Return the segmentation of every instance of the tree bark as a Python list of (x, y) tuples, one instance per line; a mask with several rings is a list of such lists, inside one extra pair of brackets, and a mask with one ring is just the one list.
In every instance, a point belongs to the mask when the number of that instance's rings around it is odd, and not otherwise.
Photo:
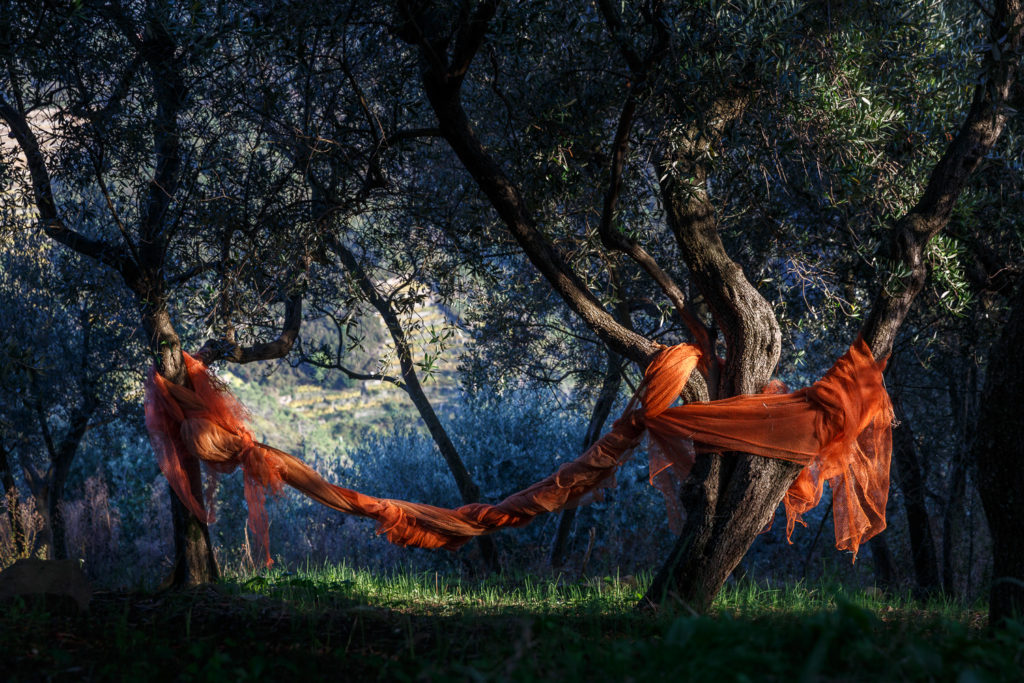
[(50, 509), (49, 516), (53, 531), (54, 553), (56, 559), (68, 559), (69, 556), (63, 506), (66, 483), (75, 456), (87, 429), (90, 418), (99, 405), (89, 396), (71, 420), (68, 431), (63, 438), (53, 460), (50, 488), (49, 505)]
[[(172, 570), (162, 585), (175, 588), (199, 585), (216, 581), (219, 577), (219, 571), (214, 554), (207, 524), (194, 515), (178, 498), (172, 489), (170, 495), (174, 542), (174, 557)], [(182, 385), (187, 382), (180, 340), (172, 324), (163, 296), (142, 297), (142, 308), (144, 327), (150, 340), (150, 347), (157, 358), (159, 371), (169, 381)], [(200, 464), (195, 458), (187, 458), (184, 465), (192, 495), (202, 505), (204, 500)]]
[(969, 178), (998, 139), (1010, 114), (1007, 103), (1018, 77), (1024, 27), (1024, 2), (1020, 0), (995, 0), (989, 31), (989, 48), (984, 55), (982, 76), (975, 88), (971, 105), (964, 122), (932, 171), (922, 196), (911, 210), (894, 225), (890, 253), (892, 259), (908, 271), (904, 278), (893, 277), (881, 287), (861, 332), (876, 359), (886, 358), (890, 355), (897, 332), (918, 293), (923, 289), (929, 272), (925, 252), (928, 242), (947, 225), (953, 209)]
[[(183, 60), (187, 52), (180, 54), (175, 38), (161, 18), (153, 16), (146, 23), (141, 36), (132, 36), (131, 22), (119, 9), (115, 9), (127, 38), (135, 43), (150, 72), (156, 105), (152, 131), (155, 167), (139, 229), (138, 251), (139, 267), (136, 272), (124, 273), (126, 281), (138, 298), (144, 328), (157, 363), (157, 369), (167, 380), (179, 385), (187, 383), (180, 339), (171, 321), (165, 272), (168, 246), (172, 232), (170, 221), (171, 203), (181, 181), (182, 153), (179, 116), (188, 95), (183, 75)], [(174, 567), (169, 578), (171, 587), (191, 586), (216, 581), (219, 574), (207, 525), (187, 510), (172, 492), (172, 518), (174, 522), (175, 552)], [(197, 501), (204, 501), (199, 462), (191, 458), (184, 463), (190, 487)]]
[(1020, 351), (1024, 342), (1024, 284), (1018, 290), (1010, 316), (998, 341), (991, 350), (973, 452), (978, 468), (978, 485), (992, 537), (994, 561), (989, 603), (990, 624), (996, 627), (1003, 626), (1008, 619), (1024, 616), (1024, 531), (1024, 468), (1020, 467), (1024, 459), (1024, 415), (1021, 411), (1020, 392), (1024, 382), (1024, 358)]
[[(686, 132), (673, 141), (658, 167), (662, 200), (668, 223), (690, 272), (691, 279), (704, 298), (727, 345), (726, 363), (718, 386), (708, 388), (718, 398), (759, 392), (768, 381), (781, 353), (781, 333), (771, 305), (756, 290), (727, 253), (719, 235), (715, 211), (706, 192), (706, 169), (691, 160), (698, 159), (703, 148), (740, 117), (747, 101), (743, 92), (729, 93), (713, 105), (715, 112), (707, 117), (716, 122), (711, 130)], [(780, 500), (800, 470), (792, 463), (732, 453), (724, 460), (718, 455), (701, 456), (691, 477), (696, 479), (684, 501), (687, 511), (687, 522), (667, 561), (662, 565), (640, 606), (660, 605), (668, 599), (684, 603), (694, 610), (705, 611), (751, 544), (769, 522)]]

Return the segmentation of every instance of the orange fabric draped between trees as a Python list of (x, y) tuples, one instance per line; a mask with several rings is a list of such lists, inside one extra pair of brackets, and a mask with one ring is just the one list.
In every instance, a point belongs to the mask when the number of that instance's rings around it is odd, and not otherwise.
[(478, 503), (451, 509), (400, 500), (378, 498), (332, 484), (294, 456), (254, 440), (246, 424), (246, 410), (202, 362), (184, 353), (191, 388), (172, 384), (153, 369), (146, 386), (146, 424), (162, 471), (181, 500), (199, 518), (210, 523), (211, 500), (204, 506), (191, 492), (184, 465), (188, 458), (199, 458), (216, 474), (243, 468), (250, 524), (270, 563), (265, 495), (287, 484), (314, 500), (345, 513), (374, 519), (392, 544), (455, 550), (476, 536), (529, 523), (535, 516), (576, 505), (614, 482), (614, 473), (648, 434), (652, 481), (670, 472), (679, 482), (688, 475), (697, 453), (739, 452), (786, 460), (804, 467), (784, 498), (788, 535), (803, 515), (820, 501), (826, 480), (832, 486), (836, 547), (857, 553), (859, 545), (884, 529), (889, 479), (892, 409), (882, 378), (885, 361), (876, 362), (865, 342), (860, 338), (819, 381), (795, 392), (746, 395), (715, 401), (672, 406), (701, 359), (699, 347), (685, 344), (663, 349), (648, 366), (640, 388), (612, 429), (578, 458), (561, 466), (555, 473), (495, 505)]

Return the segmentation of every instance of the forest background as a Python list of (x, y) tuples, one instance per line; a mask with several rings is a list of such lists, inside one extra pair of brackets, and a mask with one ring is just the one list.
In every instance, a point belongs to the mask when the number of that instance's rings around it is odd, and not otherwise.
[(625, 405), (657, 345), (692, 340), (723, 360), (688, 386), (686, 399), (712, 399), (759, 391), (775, 376), (794, 389), (814, 382), (860, 333), (887, 363), (886, 382), (897, 411), (888, 527), (856, 561), (831, 549), (827, 498), (787, 545), (781, 523), (764, 532), (796, 468), (749, 455), (702, 456), (680, 499), (688, 520), (677, 542), (640, 456), (624, 467), (606, 501), (501, 534), (454, 554), (393, 548), (372, 527), (287, 493), (270, 504), (272, 556), (285, 567), (342, 562), (383, 571), (396, 566), (473, 573), (518, 569), (586, 574), (652, 572), (696, 606), (706, 605), (731, 574), (785, 581), (820, 576), (976, 599), (993, 588), (993, 576), (1022, 578), (1020, 558), (998, 540), (1015, 535), (1021, 475), (1006, 468), (1019, 444), (1020, 410), (1000, 392), (1020, 377), (1022, 215), (1024, 187), (1020, 72), (1022, 17), (1020, 2), (599, 2), (191, 3), (169, 1), (44, 3), (4, 1), (0, 93), (0, 211), (0, 483), (0, 565), (25, 556), (78, 557), (94, 581), (110, 586), (204, 583), (225, 567), (257, 568), (239, 475), (222, 477), (216, 496), (217, 521), (207, 530), (170, 495), (147, 442), (141, 388), (150, 367), (181, 383), (181, 350), (205, 349), (218, 374), (252, 411), (256, 437), (300, 456), (334, 483), (379, 495), (447, 505), (501, 500), (579, 453)]

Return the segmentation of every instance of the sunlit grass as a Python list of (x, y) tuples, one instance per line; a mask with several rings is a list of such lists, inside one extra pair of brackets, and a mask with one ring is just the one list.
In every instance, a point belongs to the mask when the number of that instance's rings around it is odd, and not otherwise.
[(327, 565), (319, 567), (307, 567), (297, 571), (268, 570), (254, 575), (232, 573), (225, 577), (224, 584), (234, 590), (253, 592), (290, 601), (301, 606), (315, 606), (327, 599), (348, 599), (389, 609), (414, 611), (421, 614), (446, 615), (468, 613), (479, 614), (563, 614), (569, 612), (581, 614), (608, 614), (630, 612), (641, 596), (650, 576), (608, 576), (579, 580), (561, 575), (542, 578), (527, 574), (514, 574), (481, 579), (467, 579), (435, 572), (414, 572), (398, 570), (382, 575), (341, 565)]
[[(341, 598), (389, 609), (409, 610), (424, 614), (514, 614), (625, 614), (633, 611), (651, 581), (651, 574), (594, 576), (583, 579), (561, 574), (546, 577), (517, 573), (470, 580), (437, 572), (416, 572), (400, 569), (380, 574), (343, 565), (308, 566), (294, 571), (274, 569), (253, 573), (227, 573), (223, 584), (235, 591), (257, 593), (309, 607)], [(835, 609), (840, 605), (851, 605), (890, 619), (904, 615), (915, 618), (944, 619), (979, 625), (986, 606), (980, 603), (970, 605), (940, 594), (922, 601), (908, 591), (892, 594), (874, 588), (852, 589), (838, 582), (773, 584), (745, 581), (729, 582), (715, 599), (711, 613), (742, 617), (799, 616)], [(688, 613), (685, 604), (670, 612)]]

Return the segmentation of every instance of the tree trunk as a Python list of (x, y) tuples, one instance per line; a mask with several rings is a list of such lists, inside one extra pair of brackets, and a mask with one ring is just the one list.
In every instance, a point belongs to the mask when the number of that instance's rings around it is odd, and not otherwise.
[(68, 559), (69, 555), (68, 550), (63, 506), (66, 483), (75, 456), (88, 427), (89, 422), (98, 405), (92, 396), (87, 394), (71, 419), (69, 427), (52, 457), (52, 465), (47, 474), (51, 479), (48, 486), (50, 493), (48, 502), (49, 508), (49, 520), (52, 528), (54, 559)]
[(956, 546), (961, 539), (962, 528), (964, 521), (964, 509), (966, 490), (966, 469), (965, 454), (958, 452), (955, 456), (944, 501), (946, 506), (943, 514), (942, 541), (942, 590), (947, 595), (953, 597), (958, 595), (954, 557), (959, 555), (961, 549)]
[(992, 537), (994, 562), (990, 598), (990, 624), (997, 627), (1003, 625), (1009, 618), (1024, 616), (1024, 530), (1024, 468), (1020, 467), (1024, 459), (1024, 414), (1021, 410), (1020, 392), (1024, 382), (1024, 358), (1020, 351), (1024, 344), (1024, 284), (1018, 290), (1012, 311), (999, 340), (990, 352), (973, 453), (978, 469), (978, 485)]
[(897, 585), (898, 577), (892, 552), (884, 535), (877, 535), (868, 542), (874, 565), (877, 586), (888, 589)]
[[(465, 465), (455, 446), (433, 408), (419, 382), (412, 363), (409, 349), (403, 337), (403, 347), (399, 351), (402, 374), (406, 384), (405, 388), (418, 411), (454, 478), (464, 504), (476, 503), (480, 501), (479, 489)], [(501, 566), (495, 539), (489, 535), (483, 535), (476, 539), (485, 564), (493, 572), (501, 572)]]
[(50, 503), (51, 493), (50, 486), (52, 479), (51, 472), (39, 472), (28, 460), (23, 457), (21, 464), (26, 483), (32, 496), (34, 505), (42, 523), (41, 529), (36, 535), (33, 547), (29, 549), (32, 556), (38, 555), (45, 559), (54, 559), (54, 542)]
[[(219, 578), (219, 571), (213, 551), (208, 526), (184, 506), (172, 490), (170, 494), (174, 541), (174, 558), (172, 571), (165, 581), (163, 586), (177, 588), (213, 582)], [(168, 311), (161, 298), (144, 298), (142, 308), (144, 326), (149, 335), (152, 351), (158, 359), (158, 370), (167, 380), (183, 386), (187, 381), (179, 337), (173, 327)], [(185, 469), (193, 496), (202, 505), (204, 500), (199, 462), (192, 457), (185, 461)]]
[[(455, 446), (433, 408), (419, 381), (412, 355), (412, 351), (399, 318), (391, 302), (380, 293), (354, 254), (338, 240), (332, 239), (329, 244), (341, 261), (344, 268), (356, 281), (363, 294), (382, 318), (395, 344), (405, 390), (419, 413), (454, 478), (464, 504), (478, 503), (480, 499), (479, 489), (465, 465)], [(496, 544), (491, 536), (483, 535), (476, 539), (486, 566), (493, 572), (501, 572), (501, 567)]]
[[(687, 512), (686, 524), (666, 562), (662, 565), (640, 606), (658, 605), (670, 598), (698, 611), (705, 611), (753, 542), (770, 521), (780, 500), (800, 470), (798, 466), (781, 461), (739, 454), (701, 456), (691, 476), (699, 478), (684, 502)], [(746, 279), (741, 269), (729, 257), (720, 238), (715, 213), (703, 185), (703, 168), (688, 163), (700, 150), (690, 149), (691, 140), (681, 139), (659, 165), (662, 200), (669, 224), (691, 273), (692, 281), (703, 295), (726, 342), (728, 353), (719, 386), (710, 388), (718, 398), (759, 392), (768, 381), (780, 355), (781, 333), (771, 306)], [(722, 104), (722, 120), (734, 120), (743, 104), (737, 98)], [(696, 184), (684, 183), (680, 179), (691, 173), (697, 180)]]
[[(166, 278), (172, 204), (181, 180), (182, 158), (181, 129), (178, 118), (188, 98), (188, 91), (183, 74), (184, 60), (177, 58), (179, 47), (168, 25), (155, 16), (148, 16), (139, 52), (148, 66), (156, 105), (152, 127), (154, 167), (138, 231), (138, 264), (119, 270), (128, 286), (135, 294), (140, 307), (141, 318), (158, 371), (169, 381), (183, 386), (187, 381), (180, 340), (171, 320), (168, 305), (168, 282)], [(206, 524), (185, 508), (172, 493), (175, 548), (174, 568), (167, 582), (172, 588), (214, 582), (219, 574)], [(192, 493), (202, 506), (202, 484), (199, 463), (190, 458), (185, 465)]]
[(899, 424), (893, 431), (893, 460), (903, 497), (904, 508), (906, 516), (916, 583), (919, 588), (927, 592), (936, 591), (940, 586), (938, 557), (926, 503), (924, 477), (912, 427), (903, 410), (898, 397), (894, 402), (896, 418)]

